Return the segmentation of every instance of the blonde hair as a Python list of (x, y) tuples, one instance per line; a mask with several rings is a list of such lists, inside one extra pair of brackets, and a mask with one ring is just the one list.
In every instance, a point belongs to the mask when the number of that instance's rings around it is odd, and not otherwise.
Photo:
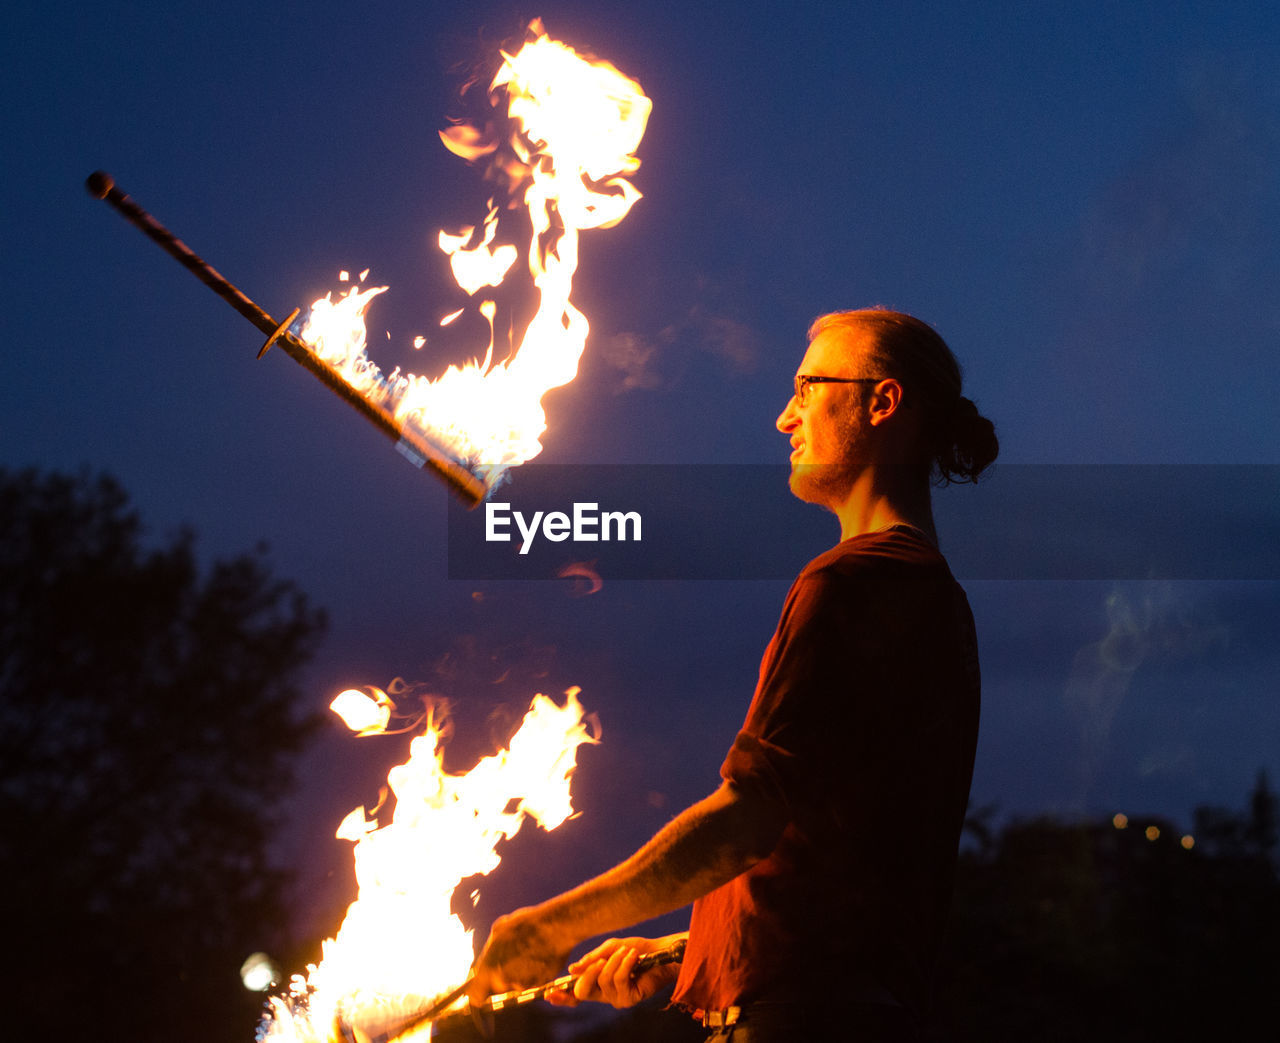
[(979, 475), (998, 457), (999, 445), (992, 422), (981, 415), (973, 402), (962, 394), (963, 376), (960, 365), (942, 337), (928, 324), (908, 314), (879, 307), (829, 313), (815, 320), (807, 333), (810, 341), (828, 329), (844, 329), (873, 334), (870, 359), (877, 371), (903, 384), (905, 405), (919, 404), (925, 411), (923, 429), (925, 433), (928, 471), (940, 484), (977, 481)]

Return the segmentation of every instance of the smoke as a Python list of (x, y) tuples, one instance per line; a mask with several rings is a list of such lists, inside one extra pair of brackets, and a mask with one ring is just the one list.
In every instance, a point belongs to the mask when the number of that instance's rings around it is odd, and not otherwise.
[(712, 356), (724, 365), (731, 375), (742, 376), (755, 372), (761, 355), (761, 338), (754, 328), (726, 314), (695, 303), (682, 317), (666, 326), (655, 336), (632, 331), (619, 332), (606, 338), (598, 350), (606, 363), (622, 374), (619, 391), (648, 390), (674, 386), (683, 374), (685, 362), (693, 352), (701, 352)]
[[(1109, 629), (1101, 639), (1086, 645), (1076, 652), (1063, 698), (1067, 709), (1080, 728), (1080, 805), (1087, 808), (1090, 794), (1104, 767), (1114, 723), (1130, 692), (1134, 677), (1146, 665), (1154, 666), (1197, 659), (1215, 647), (1225, 647), (1230, 635), (1227, 626), (1199, 618), (1186, 587), (1162, 581), (1117, 585), (1103, 600)], [(1144, 756), (1139, 768), (1145, 773), (1186, 768), (1194, 754), (1189, 749), (1181, 748)]]
[[(1209, 64), (1187, 73), (1181, 96), (1152, 129), (1135, 135), (1133, 148), (1091, 198), (1047, 279), (1026, 292), (1060, 302), (1061, 310), (1046, 316), (1047, 344), (1044, 393), (1086, 397), (1103, 422), (1084, 430), (1074, 415), (1049, 416), (1039, 427), (1043, 436), (1070, 440), (1077, 451), (1125, 452), (1134, 460), (1167, 459), (1193, 453), (1206, 460), (1234, 459), (1242, 450), (1251, 454), (1273, 414), (1268, 393), (1280, 371), (1280, 310), (1275, 307), (1276, 228), (1280, 215), (1280, 183), (1274, 175), (1280, 158), (1276, 89), (1269, 71)], [(1228, 410), (1238, 420), (1234, 427), (1187, 424), (1187, 401), (1203, 404), (1206, 415)], [(1211, 378), (1204, 368), (1209, 357), (1214, 361)]]
[(667, 328), (662, 335), (672, 342), (683, 339), (691, 340), (696, 346), (723, 361), (734, 375), (744, 375), (755, 371), (759, 356), (759, 339), (754, 330), (738, 320), (695, 306), (686, 318), (683, 327)]
[(599, 349), (604, 361), (623, 375), (620, 390), (625, 391), (656, 389), (664, 384), (658, 369), (659, 346), (639, 334), (631, 332), (621, 332), (608, 337)]
[(1267, 219), (1270, 170), (1266, 155), (1276, 150), (1237, 112), (1219, 110), (1195, 115), (1160, 145), (1116, 178), (1086, 217), (1083, 230), (1082, 282), (1086, 296), (1123, 315), (1132, 315), (1136, 302), (1142, 311), (1184, 310), (1187, 301), (1177, 299), (1180, 291), (1193, 290), (1192, 303), (1255, 304), (1271, 229)]

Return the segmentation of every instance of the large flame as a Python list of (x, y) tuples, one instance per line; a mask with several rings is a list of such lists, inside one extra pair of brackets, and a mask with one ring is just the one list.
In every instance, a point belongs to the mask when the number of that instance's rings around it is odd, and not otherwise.
[[(579, 745), (596, 741), (588, 731), (575, 687), (567, 692), (564, 707), (538, 694), (507, 749), (480, 761), (468, 774), (452, 775), (443, 770), (440, 723), (428, 712), (423, 733), (412, 740), (409, 759), (389, 772), (388, 783), (395, 800), (392, 820), (380, 829), (359, 806), (342, 821), (337, 837), (353, 841), (358, 894), (336, 936), (324, 943), (322, 961), (292, 980), (287, 997), (276, 997), (258, 1038), (296, 1043), (323, 1043), (330, 1040), (337, 1011), (375, 1008), (406, 995), (429, 997), (443, 995), (465, 980), (474, 956), (471, 933), (451, 911), (454, 893), (465, 878), (488, 873), (498, 865), (497, 842), (515, 835), (527, 817), (552, 830), (572, 814), (569, 787)], [(376, 689), (373, 695), (348, 690), (331, 705), (358, 734), (378, 733), (387, 729), (389, 699)]]
[(624, 217), (641, 194), (625, 179), (640, 166), (635, 154), (652, 106), (638, 84), (604, 61), (589, 61), (561, 42), (550, 39), (536, 20), (523, 47), (505, 59), (489, 90), (495, 105), (505, 98), (510, 140), (501, 143), (466, 125), (441, 134), (448, 148), (465, 158), (493, 157), (521, 188), (532, 227), (526, 263), (538, 296), (538, 307), (516, 349), (499, 362), (494, 362), (493, 301), (474, 299), (485, 287), (500, 285), (519, 253), (510, 243), (494, 247), (500, 211), (492, 198), (483, 225), (440, 234), (439, 245), (449, 256), (455, 279), (490, 322), (490, 342), (482, 360), (449, 368), (435, 380), (397, 371), (385, 377), (365, 353), (364, 312), (373, 298), (387, 288), (355, 288), (335, 299), (333, 293), (315, 303), (300, 335), (316, 355), (362, 395), (485, 478), (491, 489), (508, 468), (538, 455), (547, 421), (540, 402), (545, 393), (574, 379), (589, 330), (586, 316), (570, 301), (581, 230), (613, 226)]

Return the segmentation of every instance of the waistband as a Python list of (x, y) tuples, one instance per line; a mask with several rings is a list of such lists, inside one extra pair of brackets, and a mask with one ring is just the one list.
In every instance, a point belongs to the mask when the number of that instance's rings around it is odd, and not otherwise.
[(729, 1027), (765, 1013), (782, 1013), (788, 1009), (811, 1008), (815, 1004), (828, 1003), (834, 1005), (865, 1005), (901, 1008), (901, 1003), (883, 984), (869, 976), (854, 975), (852, 980), (840, 988), (835, 995), (818, 990), (803, 999), (791, 992), (773, 992), (739, 1005), (734, 1005), (722, 1010), (701, 1011), (699, 1019), (704, 1028)]

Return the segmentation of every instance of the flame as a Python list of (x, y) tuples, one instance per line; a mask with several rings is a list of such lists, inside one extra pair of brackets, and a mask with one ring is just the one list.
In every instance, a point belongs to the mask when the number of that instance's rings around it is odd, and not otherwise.
[(442, 230), (439, 234), (439, 246), (451, 259), (451, 267), (456, 283), (469, 294), (474, 295), (481, 287), (500, 285), (508, 271), (518, 258), (518, 251), (514, 245), (506, 244), (495, 248), (491, 245), (496, 234), (498, 213), (496, 206), (491, 208), (485, 222), (483, 238), (474, 248), (466, 246), (474, 236), (475, 228), (467, 227), (459, 234), (454, 235)]
[(388, 697), (378, 689), (373, 696), (356, 690), (348, 690), (339, 694), (330, 704), (330, 709), (339, 716), (350, 729), (359, 735), (380, 734), (385, 732), (389, 722), (393, 705)]
[(336, 299), (332, 293), (312, 304), (309, 318), (302, 334), (313, 354), (352, 387), (365, 397), (384, 400), (393, 392), (393, 382), (387, 380), (366, 354), (367, 334), (363, 315), (373, 299), (389, 288), (384, 286), (364, 290), (358, 285)]
[[(409, 760), (388, 772), (388, 784), (395, 797), (393, 820), (380, 828), (359, 807), (344, 819), (337, 836), (355, 842), (354, 859), (359, 892), (336, 936), (324, 943), (322, 961), (292, 979), (287, 997), (274, 997), (259, 1039), (315, 1043), (329, 1040), (337, 1011), (375, 1007), (402, 995), (439, 996), (464, 981), (474, 957), (471, 933), (450, 910), (454, 893), (463, 879), (492, 871), (499, 863), (497, 843), (514, 835), (528, 817), (550, 831), (573, 813), (568, 787), (580, 744), (596, 742), (584, 722), (577, 688), (572, 688), (563, 706), (539, 693), (506, 750), (481, 760), (468, 774), (454, 775), (443, 771), (441, 722), (428, 710), (424, 733), (411, 740)], [(383, 718), (385, 694), (347, 691), (333, 703), (352, 729), (367, 735)]]
[[(400, 427), (409, 426), (496, 486), (506, 469), (538, 455), (547, 420), (540, 401), (545, 393), (574, 379), (590, 328), (586, 316), (571, 302), (572, 282), (578, 266), (580, 231), (617, 225), (641, 196), (626, 178), (640, 167), (635, 155), (652, 106), (638, 84), (606, 61), (589, 61), (561, 42), (549, 39), (538, 20), (529, 26), (529, 40), (514, 54), (507, 54), (488, 91), (495, 106), (505, 98), (510, 135), (505, 147), (474, 127), (460, 126), (441, 133), (447, 148), (469, 159), (489, 157), (523, 187), (522, 201), (533, 226), (527, 248), (527, 267), (539, 304), (516, 349), (495, 363), (491, 300), (478, 304), (490, 322), (490, 345), (482, 360), (451, 367), (435, 379), (397, 371), (385, 377), (365, 353), (364, 313), (373, 298), (387, 288), (353, 288), (335, 300), (333, 293), (315, 302), (299, 337), (361, 395), (387, 412)], [(492, 198), (483, 225), (438, 235), (458, 285), (470, 296), (501, 283), (520, 253), (512, 243), (496, 244), (501, 213)], [(441, 319), (442, 327), (457, 318), (461, 311)]]

